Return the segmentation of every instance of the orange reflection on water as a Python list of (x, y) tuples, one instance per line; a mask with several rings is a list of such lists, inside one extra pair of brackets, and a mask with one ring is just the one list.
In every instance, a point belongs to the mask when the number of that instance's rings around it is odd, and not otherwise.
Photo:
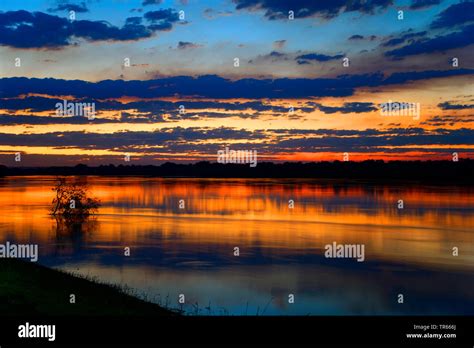
[[(323, 255), (325, 245), (333, 242), (365, 245), (366, 259), (416, 263), (432, 267), (474, 268), (474, 213), (473, 187), (355, 184), (344, 183), (340, 181), (216, 179), (167, 179), (87, 177), (90, 194), (99, 198), (102, 203), (97, 219), (97, 226), (81, 236), (82, 244), (100, 244), (100, 248), (119, 248), (125, 244), (139, 248), (157, 242), (171, 253), (186, 250), (211, 250), (230, 255), (234, 246), (239, 246), (244, 256), (257, 246), (261, 255), (272, 257), (291, 254), (306, 255)], [(53, 195), (54, 177), (8, 177), (0, 180), (0, 240), (37, 241), (46, 253), (53, 253), (52, 241), (58, 241), (56, 221), (47, 214)], [(459, 257), (451, 256), (454, 245), (460, 249)], [(404, 200), (404, 209), (397, 209), (398, 199)], [(295, 202), (294, 209), (289, 209), (289, 199)], [(185, 208), (179, 209), (180, 199), (184, 200)]]

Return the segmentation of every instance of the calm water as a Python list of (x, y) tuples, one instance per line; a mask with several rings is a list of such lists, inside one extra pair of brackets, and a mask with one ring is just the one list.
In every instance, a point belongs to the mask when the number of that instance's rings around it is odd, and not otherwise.
[[(194, 313), (197, 309), (200, 314), (331, 315), (384, 314), (474, 314), (474, 187), (399, 185), (346, 184), (338, 181), (278, 180), (106, 178), (87, 177), (91, 193), (103, 202), (96, 219), (73, 232), (64, 232), (48, 214), (53, 192), (54, 177), (0, 177), (0, 242), (38, 243), (40, 248), (40, 264), (98, 278), (106, 282), (127, 285), (149, 300), (166, 303), (176, 308), (179, 293), (186, 296), (185, 310)], [(365, 244), (365, 262), (358, 262), (354, 259), (328, 259), (324, 257), (324, 245), (333, 243)], [(399, 198), (404, 200), (405, 210), (396, 209)], [(397, 296), (400, 292), (405, 298), (405, 304), (397, 304)], [(288, 294), (295, 294), (295, 304), (288, 304)], [(124, 247), (131, 247), (131, 257), (124, 256)], [(459, 257), (452, 256), (453, 246), (459, 247)], [(296, 201), (294, 209), (287, 208), (289, 199)], [(234, 256), (234, 247), (240, 247), (240, 257)], [(185, 209), (179, 209), (180, 199), (185, 199)]]

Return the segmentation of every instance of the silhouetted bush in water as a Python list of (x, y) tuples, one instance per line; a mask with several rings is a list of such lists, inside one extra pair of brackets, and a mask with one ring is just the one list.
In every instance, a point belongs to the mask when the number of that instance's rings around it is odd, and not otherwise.
[(63, 177), (58, 177), (55, 185), (52, 189), (56, 195), (52, 202), (51, 214), (57, 218), (62, 218), (67, 224), (74, 223), (83, 223), (90, 215), (95, 214), (100, 206), (100, 201), (95, 198), (88, 197), (88, 188), (86, 183), (76, 180), (72, 182)]

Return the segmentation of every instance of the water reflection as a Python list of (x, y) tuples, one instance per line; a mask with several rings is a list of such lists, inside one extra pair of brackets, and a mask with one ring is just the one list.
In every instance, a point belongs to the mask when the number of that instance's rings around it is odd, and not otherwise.
[[(410, 185), (377, 185), (366, 183), (345, 183), (336, 181), (167, 179), (86, 177), (91, 192), (103, 202), (96, 219), (72, 229), (64, 229), (48, 215), (48, 205), (51, 201), (52, 177), (13, 178), (0, 179), (0, 235), (3, 240), (40, 243), (40, 263), (98, 277), (102, 280), (132, 286), (156, 301), (176, 303), (179, 293), (185, 293), (188, 304), (186, 310), (195, 311), (191, 304), (198, 303), (201, 314), (400, 314), (474, 314), (474, 239), (473, 235), (474, 215), (473, 187)], [(359, 263), (354, 260), (324, 258), (324, 246), (334, 241), (340, 243), (365, 244), (366, 262)], [(405, 294), (406, 304), (396, 304), (397, 293)], [(405, 210), (396, 209), (399, 198), (404, 200)], [(126, 246), (131, 247), (131, 257), (125, 257), (123, 251)], [(454, 245), (460, 249), (459, 257), (451, 256)], [(288, 304), (289, 293), (295, 294), (295, 304)], [(240, 257), (233, 256), (234, 246), (240, 247)], [(287, 207), (290, 199), (295, 201), (294, 210)], [(185, 200), (185, 209), (179, 209), (179, 200)]]

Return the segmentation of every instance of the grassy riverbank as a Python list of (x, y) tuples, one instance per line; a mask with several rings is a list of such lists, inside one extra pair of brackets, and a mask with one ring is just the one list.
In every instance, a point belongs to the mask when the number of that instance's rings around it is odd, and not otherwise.
[[(67, 316), (71, 315), (78, 316), (152, 316), (174, 316), (178, 314), (151, 303), (147, 302), (126, 294), (121, 288), (99, 283), (47, 268), (35, 263), (13, 259), (0, 259), (0, 316), (37, 316), (52, 315)], [(70, 304), (70, 294), (75, 294), (76, 304)]]

